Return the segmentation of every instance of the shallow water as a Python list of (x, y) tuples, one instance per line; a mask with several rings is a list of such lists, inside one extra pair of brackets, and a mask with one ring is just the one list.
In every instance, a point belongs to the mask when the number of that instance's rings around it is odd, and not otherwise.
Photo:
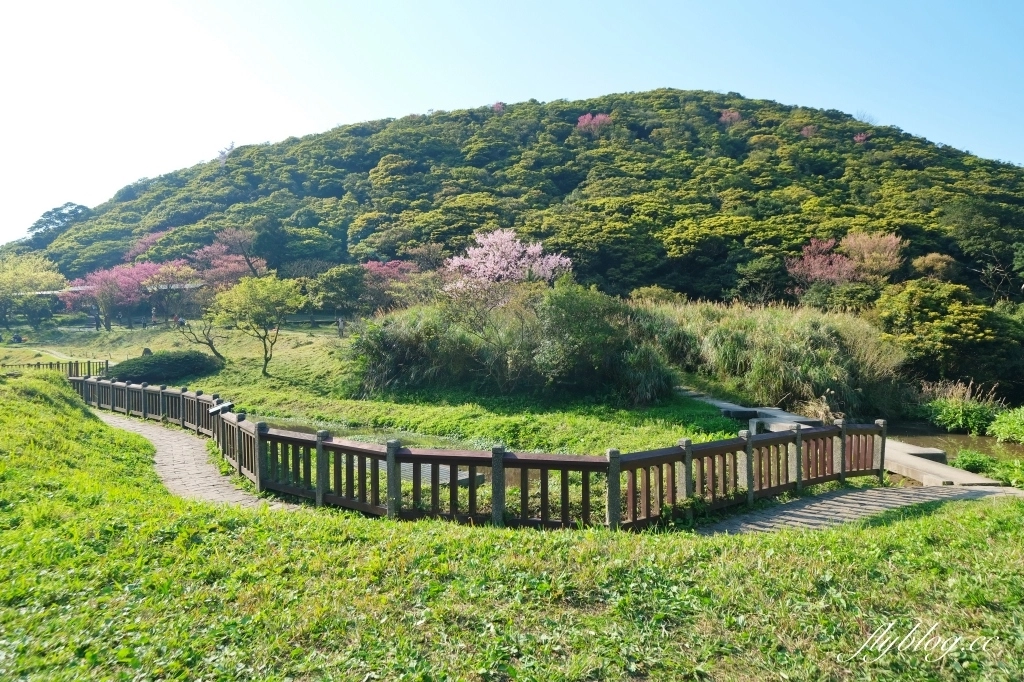
[(944, 450), (949, 460), (953, 459), (961, 449), (970, 449), (1003, 460), (1024, 459), (1024, 445), (1009, 442), (999, 443), (994, 437), (947, 433), (927, 423), (892, 424), (887, 434), (901, 441), (918, 446), (936, 448)]

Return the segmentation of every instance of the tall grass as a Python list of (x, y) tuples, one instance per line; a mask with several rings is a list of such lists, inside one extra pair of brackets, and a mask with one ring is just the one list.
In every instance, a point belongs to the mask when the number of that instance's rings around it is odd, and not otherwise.
[(882, 340), (877, 329), (852, 314), (822, 312), (809, 308), (763, 307), (697, 302), (677, 304), (648, 304), (647, 309), (667, 322), (660, 341), (671, 359), (686, 370), (716, 378), (757, 404), (790, 407), (825, 403), (832, 412), (855, 415), (896, 414), (909, 392), (901, 371), (905, 355), (893, 344)]

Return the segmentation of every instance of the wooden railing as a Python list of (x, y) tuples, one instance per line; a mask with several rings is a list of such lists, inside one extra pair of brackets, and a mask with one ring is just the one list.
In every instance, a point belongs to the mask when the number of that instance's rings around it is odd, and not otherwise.
[(0, 364), (0, 371), (11, 370), (43, 370), (60, 372), (69, 377), (96, 376), (109, 376), (109, 360), (74, 360), (70, 361), (44, 362), (12, 364)]
[(848, 424), (838, 419), (835, 425), (761, 434), (740, 431), (737, 438), (697, 444), (685, 438), (672, 447), (625, 454), (611, 448), (604, 456), (516, 453), (499, 446), (485, 452), (405, 448), (396, 440), (380, 445), (333, 438), (326, 430), (313, 434), (268, 428), (265, 423), (253, 423), (218, 396), (181, 388), (124, 383), (96, 377), (70, 377), (70, 381), (84, 401), (94, 407), (173, 424), (214, 439), (225, 460), (260, 491), (274, 491), (372, 515), (406, 519), (433, 517), (466, 523), (555, 528), (606, 525), (611, 528), (640, 529), (684, 513), (695, 505), (711, 510), (754, 503), (756, 499), (802, 490), (806, 486), (857, 476), (879, 476), (884, 474), (886, 423)]

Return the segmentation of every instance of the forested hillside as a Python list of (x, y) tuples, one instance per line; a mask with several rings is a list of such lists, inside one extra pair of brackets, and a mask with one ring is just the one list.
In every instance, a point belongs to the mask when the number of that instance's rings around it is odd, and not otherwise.
[(35, 224), (29, 239), (5, 247), (6, 251), (42, 250), (69, 278), (128, 260), (168, 260), (192, 253), (225, 227), (249, 227), (256, 231), (256, 253), (284, 274), (309, 272), (336, 263), (398, 258), (439, 259), (463, 250), (476, 230), (507, 226), (572, 259), (577, 280), (619, 294), (653, 283), (701, 298), (784, 298), (788, 287), (784, 257), (797, 255), (811, 237), (841, 237), (850, 230), (894, 234), (906, 240), (903, 265), (908, 277), (915, 258), (937, 253), (953, 257), (960, 279), (980, 294), (996, 298), (1019, 297), (1024, 269), (1024, 169), (935, 144), (893, 128), (872, 126), (841, 112), (816, 110), (710, 92), (658, 90), (571, 102), (504, 104), (344, 126), (320, 134), (234, 149), (215, 160), (122, 188), (107, 202), (92, 209), (70, 206), (52, 211)]

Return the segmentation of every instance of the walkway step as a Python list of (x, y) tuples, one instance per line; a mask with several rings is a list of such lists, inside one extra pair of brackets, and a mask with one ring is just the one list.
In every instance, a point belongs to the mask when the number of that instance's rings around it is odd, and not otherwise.
[(885, 468), (890, 471), (921, 482), (925, 486), (1002, 486), (1000, 482), (983, 476), (914, 455), (893, 446), (893, 441), (887, 441), (886, 446)]
[(885, 511), (933, 501), (974, 500), (1004, 496), (1024, 497), (1024, 490), (1013, 488), (916, 487), (912, 488), (882, 488), (842, 489), (742, 514), (696, 529), (699, 534), (759, 532), (788, 528), (820, 529), (866, 518)]

